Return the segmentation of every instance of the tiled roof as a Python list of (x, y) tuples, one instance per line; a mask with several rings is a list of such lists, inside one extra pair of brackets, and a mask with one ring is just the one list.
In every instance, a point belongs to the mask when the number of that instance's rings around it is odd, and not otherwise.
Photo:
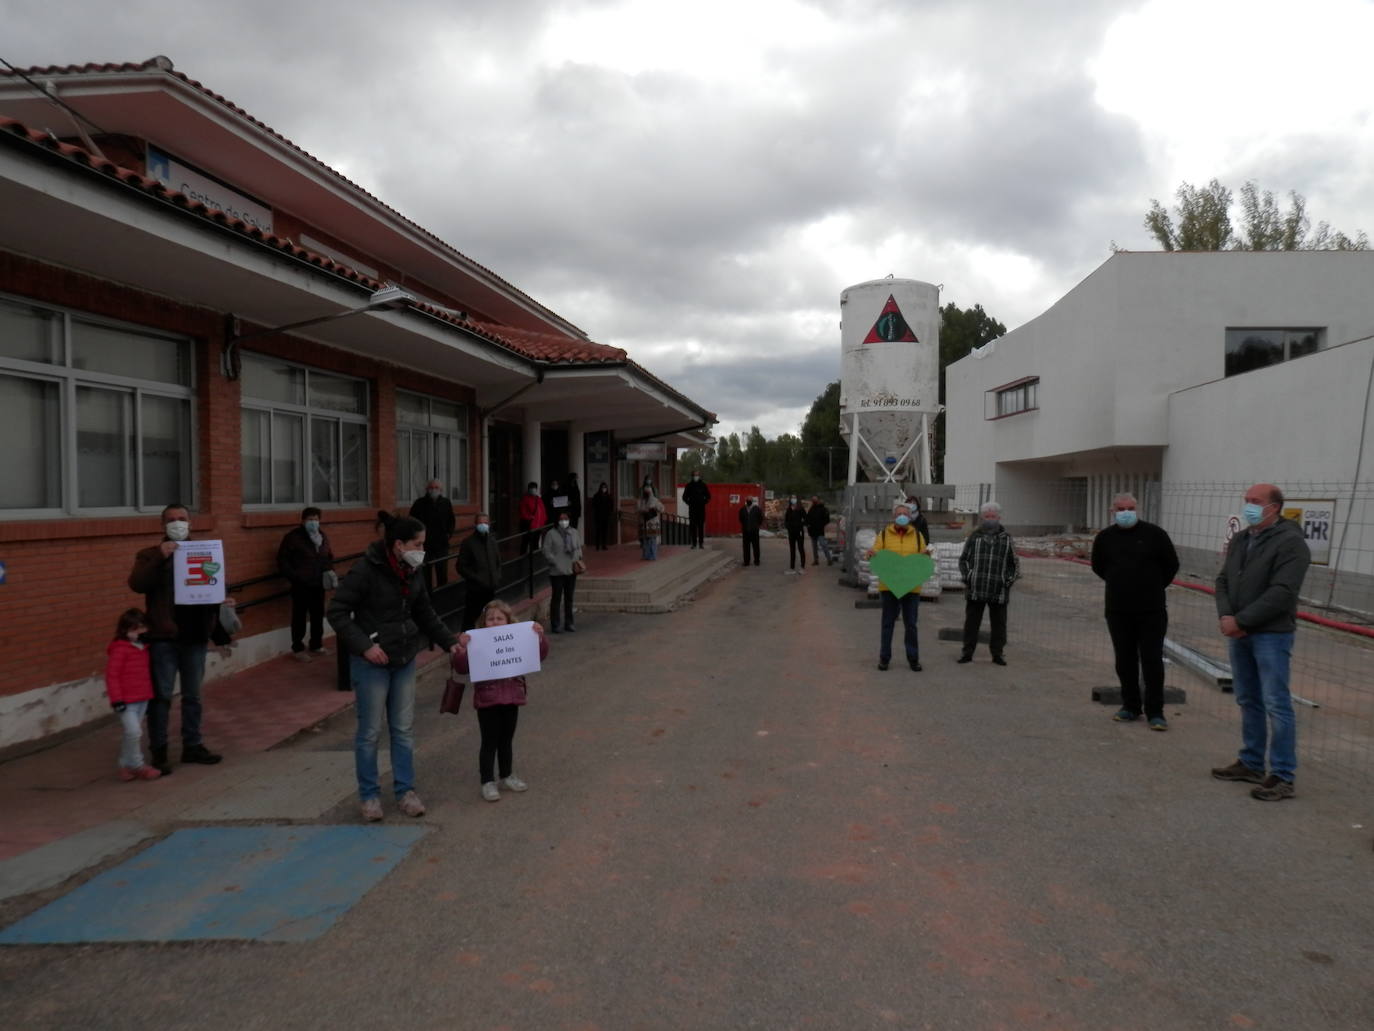
[(337, 180), (344, 183), (393, 216), (444, 249), (479, 270), (501, 286), (563, 322), (567, 321), (484, 266), (468, 257), (430, 231), (406, 217), (293, 142), (289, 139), (226, 98), (174, 68), (171, 61), (164, 57), (155, 57), (142, 62), (90, 63), (75, 65), (53, 65), (15, 69), (0, 68), (0, 77), (20, 74), (30, 77), (107, 73), (160, 72), (174, 77), (270, 135), (312, 162), (321, 170)]
[[(213, 223), (373, 291), (387, 285), (343, 264), (287, 240), (167, 188), (164, 184), (75, 145), (62, 142), (50, 133), (32, 129), (15, 119), (0, 115), (0, 136), (16, 138), (177, 207), (191, 215)], [(628, 358), (625, 350), (579, 338), (565, 337), (470, 320), (452, 310), (418, 302), (410, 306), (524, 358), (541, 363), (571, 365), (624, 364), (673, 395), (699, 409), (683, 395)], [(121, 69), (125, 66), (100, 66)]]

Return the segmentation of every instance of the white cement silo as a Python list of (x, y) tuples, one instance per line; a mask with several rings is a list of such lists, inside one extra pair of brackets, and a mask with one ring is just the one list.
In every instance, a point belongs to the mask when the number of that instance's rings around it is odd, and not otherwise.
[(841, 293), (841, 431), (851, 447), (849, 483), (854, 484), (856, 465), (862, 465), (870, 481), (931, 482), (931, 431), (938, 409), (939, 287), (922, 281), (888, 278), (851, 286)]

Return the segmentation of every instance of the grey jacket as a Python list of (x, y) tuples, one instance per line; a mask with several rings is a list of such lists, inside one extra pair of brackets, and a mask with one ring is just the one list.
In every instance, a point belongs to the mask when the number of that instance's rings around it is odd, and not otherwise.
[[(567, 576), (573, 574), (572, 563), (582, 559), (582, 539), (578, 530), (570, 527), (562, 532), (556, 525), (544, 533), (541, 545), (542, 552), (549, 565), (551, 575)], [(568, 535), (566, 545), (563, 536), (564, 532)]]
[(1231, 540), (1221, 572), (1217, 575), (1215, 599), (1218, 617), (1232, 616), (1246, 633), (1281, 633), (1295, 631), (1299, 594), (1310, 560), (1310, 550), (1298, 523), (1281, 517), (1275, 524), (1255, 535), (1245, 530)]

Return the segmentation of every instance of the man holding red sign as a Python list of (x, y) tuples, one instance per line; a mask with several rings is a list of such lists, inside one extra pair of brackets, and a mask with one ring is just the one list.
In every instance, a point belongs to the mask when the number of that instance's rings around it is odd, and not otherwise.
[[(223, 759), (204, 745), (201, 734), (201, 691), (208, 644), (227, 645), (231, 639), (219, 621), (220, 603), (178, 604), (173, 557), (190, 536), (189, 512), (184, 505), (170, 504), (162, 511), (163, 541), (138, 552), (127, 582), (131, 590), (144, 595), (148, 629), (144, 639), (148, 645), (154, 692), (147, 715), (152, 763), (164, 776), (172, 772), (168, 756), (168, 735), (170, 711), (178, 676), (181, 683), (181, 762), (212, 765)], [(213, 572), (204, 560), (198, 562), (198, 574), (188, 566), (188, 579), (204, 580), (203, 589), (224, 588), (217, 562)], [(223, 603), (232, 606), (232, 598)]]

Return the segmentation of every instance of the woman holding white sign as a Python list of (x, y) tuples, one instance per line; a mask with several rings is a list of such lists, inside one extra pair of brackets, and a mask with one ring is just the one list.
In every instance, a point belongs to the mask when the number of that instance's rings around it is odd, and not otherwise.
[(560, 627), (569, 632), (575, 632), (573, 601), (577, 575), (584, 570), (582, 559), (582, 539), (578, 530), (570, 525), (569, 513), (561, 512), (554, 527), (545, 532), (541, 546), (542, 554), (548, 563), (551, 588), (550, 621), (552, 633), (561, 633)]
[[(479, 772), (482, 797), (489, 802), (500, 801), (500, 786), (517, 793), (527, 790), (527, 784), (513, 773), (513, 740), (518, 720), (519, 708), (527, 702), (527, 685), (523, 675), (482, 679), (471, 668), (468, 649), (474, 634), (489, 629), (510, 626), (512, 634), (533, 633), (537, 641), (540, 664), (547, 658), (549, 645), (539, 622), (513, 625), (514, 615), (510, 605), (494, 599), (484, 608), (473, 633), (462, 633), (453, 654), (452, 665), (455, 671), (473, 675), (473, 704), (477, 713), (481, 738), (479, 748)], [(518, 647), (499, 650), (518, 652)], [(501, 781), (495, 780), (499, 768)]]
[(328, 608), (328, 618), (349, 656), (351, 679), (357, 699), (358, 730), (355, 740), (355, 764), (363, 818), (369, 822), (382, 820), (377, 755), (383, 714), (387, 721), (390, 739), (394, 790), (400, 811), (409, 816), (422, 816), (426, 809), (414, 789), (413, 730), (417, 655), (431, 642), (456, 653), (459, 643), (434, 611), (420, 571), (425, 559), (425, 527), (411, 517), (398, 517), (386, 525), (384, 539), (371, 543), (337, 588)]

